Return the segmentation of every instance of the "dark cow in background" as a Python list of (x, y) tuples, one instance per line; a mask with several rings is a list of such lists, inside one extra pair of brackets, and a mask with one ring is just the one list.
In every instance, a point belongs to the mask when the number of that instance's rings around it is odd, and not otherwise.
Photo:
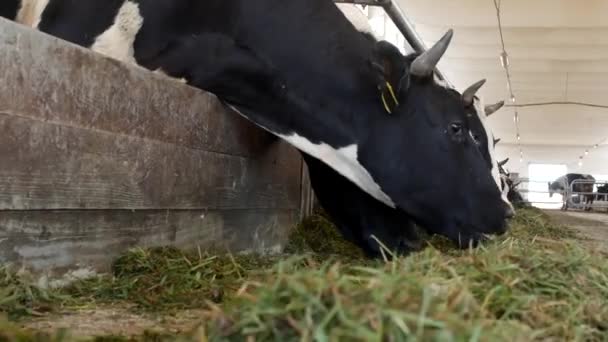
[(598, 201), (608, 201), (608, 184), (605, 184), (597, 186), (597, 191), (598, 195), (596, 195), (595, 199)]
[[(554, 181), (548, 183), (549, 196), (552, 197), (554, 193), (559, 193), (565, 196), (570, 189), (573, 181), (578, 180), (589, 181), (591, 182), (579, 183), (575, 183), (572, 187), (572, 191), (576, 192), (591, 193), (593, 192), (595, 179), (593, 176), (587, 174), (573, 173), (569, 173), (558, 178)], [(590, 194), (580, 195), (583, 201), (585, 211), (590, 211), (595, 198), (595, 195)], [(565, 198), (562, 210), (566, 210), (568, 206), (567, 200)]]
[[(338, 194), (335, 184), (341, 182), (344, 189), (368, 196), (384, 205), (382, 209), (422, 226), (429, 232), (444, 235), (463, 246), (481, 239), (484, 234), (500, 234), (506, 231), (506, 220), (513, 215), (511, 205), (502, 198), (497, 179), (472, 135), (467, 108), (472, 107), (469, 98), (436, 82), (433, 70), (448, 47), (452, 36), (451, 30), (424, 54), (403, 55), (390, 43), (370, 39), (356, 30), (331, 0), (294, 0), (279, 2), (272, 0), (207, 0), (203, 1), (111, 0), (3, 0), (0, 11), (3, 16), (117, 59), (185, 80), (188, 84), (213, 93), (227, 105), (256, 124), (298, 148), (315, 171), (314, 192), (333, 191)], [(364, 210), (343, 220), (346, 230), (361, 236), (386, 236), (387, 242), (400, 241), (399, 233), (406, 238), (410, 235), (407, 226), (387, 231), (375, 226), (375, 220), (368, 220)], [(352, 198), (342, 197), (337, 203), (337, 215), (354, 205)], [(363, 246), (373, 252), (374, 246)]]

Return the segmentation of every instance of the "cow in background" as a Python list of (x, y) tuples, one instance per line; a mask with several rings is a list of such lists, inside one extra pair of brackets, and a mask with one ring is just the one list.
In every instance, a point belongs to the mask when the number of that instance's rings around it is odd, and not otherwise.
[[(593, 193), (595, 178), (589, 174), (569, 173), (558, 178), (554, 181), (548, 183), (549, 196), (552, 197), (554, 193), (559, 193), (565, 196), (570, 190), (571, 185), (572, 187), (572, 192)], [(592, 209), (592, 205), (595, 199), (595, 195), (589, 194), (584, 194), (579, 197), (582, 198), (584, 206), (583, 207), (585, 211), (589, 211)], [(567, 199), (564, 199), (564, 204), (561, 210), (566, 210), (568, 207)], [(571, 184), (577, 180), (590, 181), (588, 182)]]
[(517, 188), (520, 184), (520, 182), (514, 182), (509, 173), (504, 167), (509, 160), (508, 158), (498, 163), (500, 173), (501, 177), (501, 187), (503, 192), (507, 197), (510, 202), (516, 207), (529, 207), (530, 203), (524, 199), (524, 198)]
[(597, 186), (597, 191), (598, 195), (596, 195), (595, 199), (598, 201), (608, 201), (608, 184), (605, 184)]

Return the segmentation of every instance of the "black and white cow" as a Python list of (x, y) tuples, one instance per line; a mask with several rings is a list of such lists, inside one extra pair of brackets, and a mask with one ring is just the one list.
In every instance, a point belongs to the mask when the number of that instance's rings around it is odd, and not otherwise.
[(520, 182), (514, 182), (511, 178), (510, 173), (503, 166), (510, 160), (508, 158), (498, 163), (500, 175), (501, 175), (501, 183), (503, 194), (506, 193), (507, 198), (512, 205), (519, 208), (526, 207), (530, 207), (531, 205), (522, 195), (518, 189)]
[[(589, 174), (569, 173), (558, 178), (554, 181), (548, 183), (549, 196), (552, 197), (554, 193), (559, 193), (563, 195), (572, 187), (572, 191), (576, 192), (593, 193), (595, 178)], [(595, 197), (593, 194), (585, 194), (581, 196), (584, 201), (584, 209), (587, 211), (591, 210)], [(571, 184), (576, 180), (588, 181), (590, 182)], [(562, 209), (568, 209), (567, 201), (564, 201), (564, 205)]]
[[(464, 91), (463, 97), (468, 104), (467, 113), (470, 134), (480, 147), (483, 155), (489, 165), (496, 183), (500, 188), (500, 180), (498, 162), (495, 156), (495, 146), (500, 139), (496, 140), (486, 120), (491, 115), (495, 113), (504, 106), (504, 100), (495, 104), (486, 106), (480, 96), (476, 95), (477, 91), (485, 84), (485, 80), (481, 80)], [(338, 7), (357, 30), (366, 35), (369, 39), (374, 40), (378, 38), (375, 34), (366, 15), (354, 5), (345, 3), (337, 3)], [(436, 79), (437, 83), (442, 85), (448, 87), (446, 83), (440, 80)]]
[[(323, 163), (314, 158), (304, 155), (316, 196), (321, 205), (346, 237), (364, 248), (368, 254), (375, 255), (380, 254), (378, 243), (371, 237), (374, 236), (392, 251), (403, 254), (421, 247), (421, 242), (416, 232), (414, 220), (403, 212), (389, 207), (364, 192), (340, 175), (327, 171)], [(504, 103), (484, 107), (479, 98), (475, 97), (474, 102), (469, 108), (467, 114), (470, 124), (470, 134), (478, 145), (489, 169), (493, 173), (501, 167), (494, 158), (494, 149), (496, 142), (484, 119), (501, 108)], [(508, 188), (503, 191), (503, 199), (511, 206), (510, 192)], [(476, 84), (464, 92), (472, 94), (479, 88), (480, 84)], [(500, 189), (504, 189), (501, 177), (496, 185)], [(345, 204), (343, 199), (348, 199), (348, 205)], [(485, 108), (480, 114), (480, 108)]]
[[(391, 43), (369, 40), (358, 32), (330, 0), (293, 0), (282, 2), (270, 0), (211, 0), (201, 1), (179, 0), (78, 0), (4, 0), (0, 6), (1, 15), (117, 59), (184, 79), (191, 85), (213, 93), (233, 109), (258, 125), (295, 146), (306, 155), (307, 161), (316, 160), (324, 178), (330, 174), (357, 185), (358, 189), (395, 212), (404, 215), (431, 232), (442, 234), (458, 242), (476, 241), (484, 234), (503, 233), (513, 209), (503, 199), (491, 171), (470, 132), (466, 109), (470, 105), (462, 95), (435, 82), (432, 71), (448, 46), (452, 36), (451, 30), (424, 54), (403, 56)], [(349, 206), (349, 198), (343, 198), (343, 206)]]
[[(338, 175), (331, 175), (322, 167), (322, 163), (315, 159), (305, 156), (317, 198), (321, 205), (345, 235), (359, 244), (368, 247), (372, 253), (377, 253), (377, 243), (373, 240), (372, 235), (379, 239), (388, 247), (401, 253), (405, 253), (420, 246), (420, 242), (416, 234), (413, 220), (399, 210), (395, 210), (376, 200)], [(485, 119), (503, 107), (504, 101), (490, 106), (484, 106), (479, 97), (475, 95), (485, 81), (480, 81), (467, 89), (463, 95), (464, 102), (468, 104), (465, 108), (469, 125), (469, 132), (480, 149), (484, 158), (497, 183), (497, 187), (501, 189), (501, 181), (498, 174), (498, 166), (494, 156), (494, 149), (496, 142)], [(340, 3), (339, 8), (354, 26), (370, 40), (375, 40), (374, 34), (365, 15), (353, 5)], [(344, 205), (342, 198), (348, 198), (348, 205)], [(503, 199), (510, 205), (507, 195)], [(440, 80), (436, 80), (438, 84), (442, 84)]]

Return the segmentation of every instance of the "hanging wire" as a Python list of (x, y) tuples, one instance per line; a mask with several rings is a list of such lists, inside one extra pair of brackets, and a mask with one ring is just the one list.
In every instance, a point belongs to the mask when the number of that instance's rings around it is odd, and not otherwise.
[[(516, 132), (517, 144), (520, 154), (520, 161), (523, 161), (523, 150), (521, 144), (521, 137), (519, 129), (519, 117), (518, 108), (524, 107), (537, 106), (556, 104), (569, 104), (600, 108), (608, 108), (608, 106), (596, 104), (577, 102), (550, 102), (544, 103), (516, 104), (515, 96), (513, 90), (511, 78), (511, 73), (509, 68), (508, 55), (506, 51), (502, 27), (501, 14), (501, 0), (493, 0), (496, 11), (502, 51), (501, 54), (501, 63), (505, 70), (507, 81), (507, 85), (510, 95), (511, 103), (506, 106), (514, 109), (514, 120)], [(582, 166), (584, 157), (588, 156), (590, 152), (598, 148), (608, 140), (608, 138), (605, 138), (595, 144), (590, 146), (584, 150), (584, 154), (580, 156), (578, 163), (581, 168)]]
[(512, 84), (510, 66), (508, 54), (506, 50), (503, 31), (502, 27), (501, 8), (501, 0), (493, 0), (494, 6), (495, 6), (501, 45), (501, 52), (500, 56), (502, 65), (505, 70), (506, 77), (507, 81), (507, 86), (509, 93), (511, 102), (510, 106), (514, 108), (514, 123), (516, 136), (516, 140), (517, 146), (519, 150), (520, 156), (520, 162), (523, 162), (523, 149), (521, 143), (521, 138), (519, 126), (519, 115), (516, 102), (516, 98), (514, 93)]
[(508, 104), (504, 106), (509, 107), (519, 107), (517, 108), (528, 107), (546, 106), (557, 105), (572, 105), (589, 107), (594, 108), (608, 109), (608, 105), (605, 105), (589, 103), (573, 101), (551, 101), (547, 102), (528, 103), (512, 105)]

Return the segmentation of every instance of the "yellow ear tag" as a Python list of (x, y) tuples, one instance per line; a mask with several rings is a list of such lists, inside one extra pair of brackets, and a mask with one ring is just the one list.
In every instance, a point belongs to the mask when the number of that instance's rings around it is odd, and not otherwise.
[(390, 114), (392, 114), (392, 112), (389, 107), (386, 101), (383, 92), (381, 96), (381, 97), (385, 110)]
[(392, 98), (396, 105), (399, 105), (399, 103), (397, 99), (394, 91), (390, 83), (388, 82), (386, 82), (386, 85), (392, 97)]

